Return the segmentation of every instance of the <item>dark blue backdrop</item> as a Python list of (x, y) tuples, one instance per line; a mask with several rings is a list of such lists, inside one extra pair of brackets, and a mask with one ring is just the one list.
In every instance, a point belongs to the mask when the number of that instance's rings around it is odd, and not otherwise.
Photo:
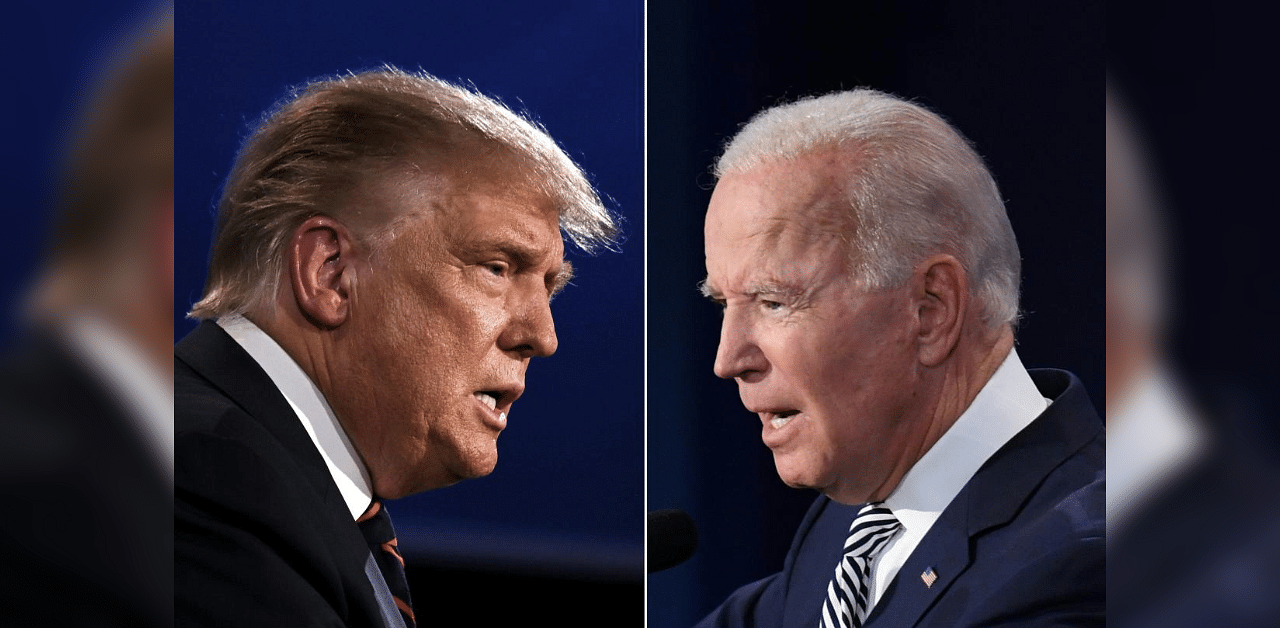
[(717, 380), (711, 372), (719, 331), (720, 311), (697, 295), (695, 285), (703, 277), (702, 220), (713, 182), (708, 169), (721, 144), (756, 112), (777, 102), (838, 89), (868, 86), (916, 99), (944, 115), (976, 144), (1000, 186), (1024, 257), (1022, 303), (1026, 316), (1018, 333), (1018, 352), (1027, 367), (1056, 366), (1080, 374), (1099, 409), (1103, 403), (1104, 300), (1103, 4), (1091, 1), (1052, 6), (1015, 2), (875, 2), (809, 4), (792, 2), (704, 3), (652, 0), (648, 3), (649, 45), (649, 268), (649, 506), (688, 509), (698, 524), (702, 544), (692, 561), (649, 578), (650, 626), (688, 626), (719, 604), (736, 587), (777, 571), (799, 520), (816, 493), (786, 488), (777, 477), (769, 450), (760, 442), (759, 421), (742, 408), (733, 382)]
[(444, 79), (467, 81), (512, 106), (530, 111), (585, 169), (626, 219), (623, 252), (571, 257), (579, 272), (571, 287), (553, 303), (561, 349), (550, 359), (535, 360), (528, 373), (528, 388), (499, 444), (500, 461), (493, 475), (390, 504), (405, 554), (438, 564), (454, 562), (474, 567), (556, 574), (640, 577), (643, 516), (642, 228), (642, 9), (639, 3), (557, 2), (538, 7), (496, 1), (423, 3), (377, 0), (366, 2), (185, 2), (177, 8), (177, 121), (175, 335), (179, 338), (194, 326), (182, 317), (203, 286), (217, 196), (238, 147), (254, 120), (292, 85), (315, 77), (391, 63), (407, 69), (420, 68)]
[(129, 43), (141, 23), (153, 21), (163, 3), (152, 0), (131, 0), (70, 4), (18, 0), (3, 7), (4, 36), (0, 38), (0, 58), (6, 59), (6, 82), (10, 83), (0, 101), (0, 119), (7, 121), (5, 136), (8, 149), (0, 159), (6, 182), (3, 212), (8, 236), (0, 252), (0, 263), (6, 271), (0, 274), (0, 343), (10, 340), (21, 318), (21, 304), (45, 258), (49, 231), (53, 222), (53, 208), (68, 147), (104, 73), (119, 48)]

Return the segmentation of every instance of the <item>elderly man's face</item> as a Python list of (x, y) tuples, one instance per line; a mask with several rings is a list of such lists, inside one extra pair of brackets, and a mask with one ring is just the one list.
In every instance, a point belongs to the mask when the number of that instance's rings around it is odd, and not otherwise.
[(412, 203), (420, 214), (402, 222), (386, 249), (373, 252), (371, 272), (354, 291), (344, 398), (355, 401), (338, 414), (370, 469), (376, 493), (384, 497), (395, 497), (490, 473), (497, 462), (496, 442), (514, 402), (524, 391), (524, 376), (531, 357), (552, 355), (558, 345), (548, 301), (569, 276), (556, 211), (546, 198), (505, 180), (498, 172), (470, 175), (419, 194), (411, 185), (381, 196), (388, 203)]
[(904, 289), (863, 291), (850, 280), (842, 231), (847, 224), (837, 216), (842, 183), (830, 176), (830, 158), (818, 154), (786, 165), (770, 165), (721, 179), (712, 196), (705, 227), (708, 294), (724, 306), (720, 344), (715, 363), (716, 375), (737, 380), (743, 405), (760, 417), (763, 441), (772, 450), (779, 475), (788, 485), (815, 488), (842, 502), (856, 503), (870, 498), (900, 457), (916, 364), (910, 328), (910, 302)]

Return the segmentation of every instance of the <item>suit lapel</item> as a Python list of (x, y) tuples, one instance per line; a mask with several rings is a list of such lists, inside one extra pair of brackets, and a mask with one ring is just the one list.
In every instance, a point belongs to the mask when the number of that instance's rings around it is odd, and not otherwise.
[[(978, 471), (941, 515), (909, 557), (872, 611), (864, 626), (914, 627), (934, 603), (971, 564), (971, 540), (987, 530), (1011, 522), (1029, 496), (1052, 470), (1085, 445), (1103, 427), (1079, 381), (1063, 370), (1036, 370), (1030, 372), (1041, 394), (1054, 401), (1045, 412), (994, 454)], [(937, 578), (930, 587), (921, 576), (930, 570)], [(1082, 413), (1096, 417), (1094, 421), (1078, 421)]]
[(291, 452), (309, 482), (329, 505), (338, 506), (348, 519), (350, 514), (323, 459), (292, 408), (257, 362), (216, 323), (204, 321), (175, 346), (175, 357), (200, 375), (238, 404), (247, 414), (255, 419), (276, 439)]
[[(904, 564), (868, 617), (865, 626), (913, 626), (918, 620), (969, 566), (971, 559), (967, 524), (969, 504), (959, 496), (934, 524)], [(937, 577), (930, 585), (921, 577), (927, 571)]]

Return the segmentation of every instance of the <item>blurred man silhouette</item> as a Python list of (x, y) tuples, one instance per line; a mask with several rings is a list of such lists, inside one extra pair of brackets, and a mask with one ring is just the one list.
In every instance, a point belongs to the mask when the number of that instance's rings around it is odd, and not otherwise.
[(171, 360), (173, 277), (173, 25), (171, 12), (129, 44), (99, 86), (72, 144), (61, 191), (51, 252), (36, 286), (28, 323), (0, 370), (0, 582), (0, 625), (172, 626), (172, 576), (173, 398)]
[(1170, 307), (1172, 253), (1154, 176), (1137, 133), (1109, 83), (1106, 103), (1107, 217), (1107, 431), (1108, 619), (1114, 626), (1271, 626), (1280, 624), (1280, 582), (1274, 566), (1280, 562), (1280, 495), (1274, 489), (1280, 482), (1275, 456), (1257, 430), (1262, 420), (1235, 390), (1224, 394), (1220, 386), (1182, 380), (1169, 350), (1169, 320), (1177, 314)]

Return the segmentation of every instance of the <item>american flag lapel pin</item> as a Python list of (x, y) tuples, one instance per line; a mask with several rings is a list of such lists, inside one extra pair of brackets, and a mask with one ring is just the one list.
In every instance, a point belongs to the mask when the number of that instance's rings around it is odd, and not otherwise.
[(938, 577), (933, 567), (929, 566), (920, 576), (922, 581), (923, 581), (927, 588), (931, 588), (937, 580)]

